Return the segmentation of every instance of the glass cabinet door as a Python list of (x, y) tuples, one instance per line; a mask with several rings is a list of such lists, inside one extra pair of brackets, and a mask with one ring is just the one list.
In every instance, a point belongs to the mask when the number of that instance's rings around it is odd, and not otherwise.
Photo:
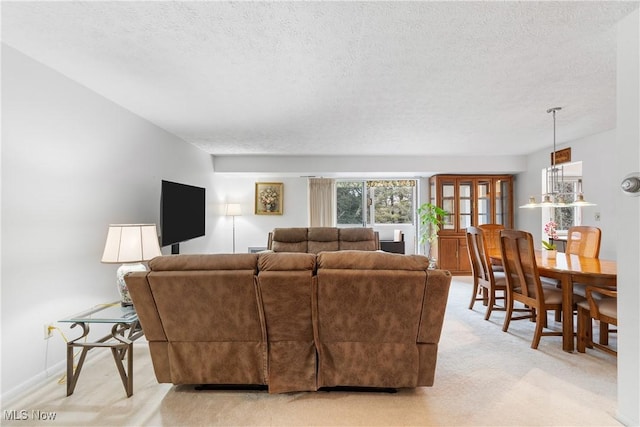
[(491, 188), (491, 181), (479, 181), (477, 184), (477, 204), (476, 225), (488, 224), (492, 222), (491, 211), (491, 196), (490, 192)]
[(459, 224), (458, 226), (460, 231), (466, 230), (466, 228), (472, 225), (473, 205), (473, 181), (461, 181), (458, 186), (459, 194)]
[(509, 207), (511, 203), (510, 196), (510, 181), (501, 179), (497, 179), (495, 182), (495, 222), (510, 228), (512, 220)]
[(446, 230), (454, 230), (455, 226), (454, 219), (456, 215), (455, 190), (455, 182), (453, 181), (451, 182), (443, 182), (441, 187), (442, 193), (442, 208), (448, 213), (443, 219), (443, 224), (441, 225), (441, 229)]

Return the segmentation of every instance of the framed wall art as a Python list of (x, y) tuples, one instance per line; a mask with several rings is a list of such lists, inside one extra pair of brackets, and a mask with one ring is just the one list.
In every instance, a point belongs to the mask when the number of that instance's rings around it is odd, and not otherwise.
[(256, 182), (255, 187), (255, 215), (283, 215), (283, 183), (273, 182)]

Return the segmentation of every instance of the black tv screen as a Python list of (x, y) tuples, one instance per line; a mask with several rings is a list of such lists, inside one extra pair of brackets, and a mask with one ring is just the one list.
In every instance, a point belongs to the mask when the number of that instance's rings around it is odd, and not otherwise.
[(162, 180), (161, 197), (160, 227), (161, 229), (161, 245), (164, 246), (172, 245), (205, 235), (205, 188), (198, 187), (174, 182)]

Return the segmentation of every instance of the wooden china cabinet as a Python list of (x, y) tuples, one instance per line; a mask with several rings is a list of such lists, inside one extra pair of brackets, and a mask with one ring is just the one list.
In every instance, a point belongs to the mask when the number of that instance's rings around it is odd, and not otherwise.
[(430, 202), (434, 204), (448, 212), (441, 227), (436, 244), (432, 251), (432, 255), (436, 258), (438, 268), (448, 270), (455, 275), (466, 275), (471, 273), (471, 269), (466, 240), (466, 227), (493, 223), (505, 225), (505, 228), (513, 228), (513, 175), (435, 175), (430, 178)]

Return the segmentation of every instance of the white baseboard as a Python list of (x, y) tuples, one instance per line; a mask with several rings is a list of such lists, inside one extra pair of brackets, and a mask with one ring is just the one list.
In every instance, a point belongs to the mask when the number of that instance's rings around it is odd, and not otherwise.
[(58, 375), (64, 375), (66, 368), (66, 361), (63, 360), (52, 366), (45, 371), (43, 371), (19, 385), (8, 391), (2, 393), (0, 399), (3, 403), (2, 406), (5, 407), (11, 406), (10, 403), (14, 400), (18, 399), (31, 390), (36, 387), (39, 386), (53, 376)]
[[(12, 402), (19, 400), (34, 389), (40, 387), (53, 377), (60, 377), (66, 374), (66, 360), (62, 360), (17, 386), (7, 392), (3, 391), (0, 397), (1, 406), (4, 408), (10, 407)], [(103, 357), (110, 356), (110, 353), (104, 352), (97, 352), (94, 354), (89, 352), (85, 361), (85, 365), (90, 365), (93, 361)]]

